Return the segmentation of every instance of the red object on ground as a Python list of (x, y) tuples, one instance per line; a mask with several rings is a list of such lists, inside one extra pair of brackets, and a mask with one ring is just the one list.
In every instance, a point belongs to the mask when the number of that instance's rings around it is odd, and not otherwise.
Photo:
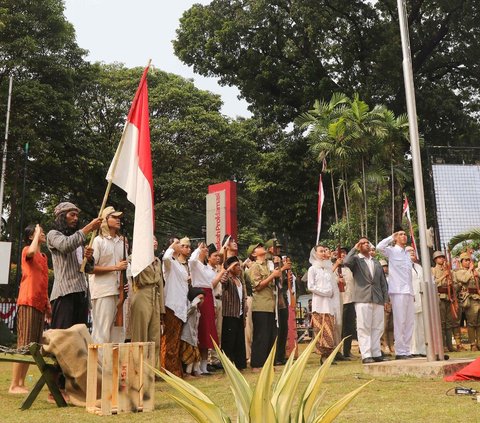
[(480, 381), (480, 356), (477, 359), (459, 371), (449, 376), (444, 377), (444, 380), (452, 382), (455, 381), (466, 381), (464, 380)]

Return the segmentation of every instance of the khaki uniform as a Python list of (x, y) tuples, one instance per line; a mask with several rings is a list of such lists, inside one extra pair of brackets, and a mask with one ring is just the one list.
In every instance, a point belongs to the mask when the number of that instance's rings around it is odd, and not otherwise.
[(250, 363), (252, 368), (259, 368), (263, 366), (274, 344), (277, 333), (277, 329), (275, 319), (275, 297), (274, 292), (275, 286), (273, 280), (261, 290), (256, 289), (259, 284), (264, 280), (268, 278), (271, 272), (266, 261), (260, 263), (258, 261), (252, 264), (249, 274), (253, 290), (252, 312), (253, 330), (253, 336), (251, 348), (251, 358)]
[(459, 303), (461, 303), (466, 317), (469, 341), (472, 350), (478, 350), (480, 346), (480, 295), (477, 291), (475, 279), (472, 271), (465, 269), (459, 269), (454, 272), (454, 281), (459, 284)]
[(133, 285), (133, 289), (134, 293), (131, 299), (130, 319), (132, 342), (154, 342), (156, 353), (156, 367), (159, 368), (158, 363), (160, 352), (160, 340), (161, 314), (165, 314), (164, 295), (164, 285), (161, 261), (156, 257), (153, 262), (138, 275), (134, 278)]
[[(461, 320), (462, 310), (459, 304), (457, 311), (457, 317), (455, 320), (452, 314), (451, 305), (448, 295), (447, 280), (443, 266), (437, 264), (436, 266), (432, 268), (432, 274), (437, 288), (441, 321), (442, 333), (445, 344), (449, 351), (453, 351), (452, 338), (452, 333), (456, 341), (457, 349), (461, 349), (460, 318)], [(453, 285), (451, 294), (457, 296), (457, 287)]]

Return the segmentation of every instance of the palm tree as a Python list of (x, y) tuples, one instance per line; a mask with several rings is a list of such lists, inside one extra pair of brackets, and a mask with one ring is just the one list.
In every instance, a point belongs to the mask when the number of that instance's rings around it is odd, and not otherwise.
[[(348, 101), (348, 97), (341, 93), (334, 93), (329, 102), (316, 100), (313, 109), (300, 115), (294, 122), (302, 129), (307, 129), (312, 152), (319, 163), (323, 163), (328, 156), (329, 160), (326, 170), (331, 176), (332, 192), (336, 221), (338, 224), (338, 219), (337, 198), (335, 194), (334, 173), (336, 169), (338, 169), (336, 161), (338, 154), (342, 155), (342, 151), (335, 151), (335, 144), (344, 137), (345, 127), (342, 120), (339, 120)], [(345, 209), (348, 216), (348, 205), (345, 196)]]
[(395, 201), (396, 193), (401, 193), (406, 182), (412, 178), (410, 173), (406, 170), (405, 155), (405, 146), (409, 143), (408, 118), (407, 114), (402, 114), (396, 117), (394, 113), (384, 106), (381, 113), (384, 127), (386, 130), (386, 134), (382, 141), (383, 147), (378, 149), (378, 162), (385, 163), (389, 163), (391, 203), (391, 232), (393, 232), (395, 225)]
[(346, 122), (348, 137), (351, 143), (355, 145), (355, 149), (360, 155), (362, 179), (361, 192), (363, 203), (364, 214), (363, 218), (365, 227), (365, 232), (361, 229), (368, 237), (368, 203), (367, 180), (366, 175), (369, 164), (366, 158), (370, 156), (372, 151), (372, 146), (386, 135), (387, 131), (383, 123), (383, 106), (376, 106), (371, 110), (367, 103), (361, 100), (358, 94), (355, 94), (352, 100), (349, 101), (349, 105), (344, 111), (343, 116)]

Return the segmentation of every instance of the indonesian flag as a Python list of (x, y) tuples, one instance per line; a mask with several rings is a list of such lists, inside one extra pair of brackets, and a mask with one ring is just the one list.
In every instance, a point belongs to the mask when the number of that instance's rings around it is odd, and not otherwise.
[(411, 243), (417, 257), (418, 257), (416, 245), (414, 237), (414, 235), (412, 223), (410, 215), (410, 211), (409, 206), (408, 199), (405, 195), (405, 198), (403, 206), (402, 218), (405, 216), (409, 224), (409, 228), (411, 240)]
[(121, 140), (107, 174), (106, 179), (123, 189), (127, 194), (127, 199), (135, 205), (135, 211), (131, 266), (131, 270), (134, 277), (152, 263), (154, 259), (153, 239), (154, 221), (153, 196), (153, 183), (150, 138), (149, 121), (147, 77), (149, 66), (147, 66), (144, 71), (130, 110)]
[(322, 211), (325, 195), (324, 197), (323, 178), (323, 173), (325, 169), (326, 165), (325, 159), (323, 162), (322, 169), (322, 173), (320, 173), (319, 179), (318, 196), (317, 219), (317, 230), (316, 245), (317, 245), (319, 241), (321, 228), (322, 218)]

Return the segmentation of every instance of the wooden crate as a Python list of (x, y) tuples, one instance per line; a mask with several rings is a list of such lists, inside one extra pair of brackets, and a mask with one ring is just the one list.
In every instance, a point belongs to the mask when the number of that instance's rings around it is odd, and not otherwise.
[[(154, 372), (145, 365), (145, 363), (155, 366), (155, 347), (154, 342), (135, 342), (119, 344), (114, 343), (100, 344), (89, 344), (88, 351), (86, 408), (88, 412), (103, 415), (107, 415), (134, 412), (146, 412), (154, 410), (154, 397), (155, 389)], [(98, 378), (101, 373), (101, 397), (97, 400)]]

